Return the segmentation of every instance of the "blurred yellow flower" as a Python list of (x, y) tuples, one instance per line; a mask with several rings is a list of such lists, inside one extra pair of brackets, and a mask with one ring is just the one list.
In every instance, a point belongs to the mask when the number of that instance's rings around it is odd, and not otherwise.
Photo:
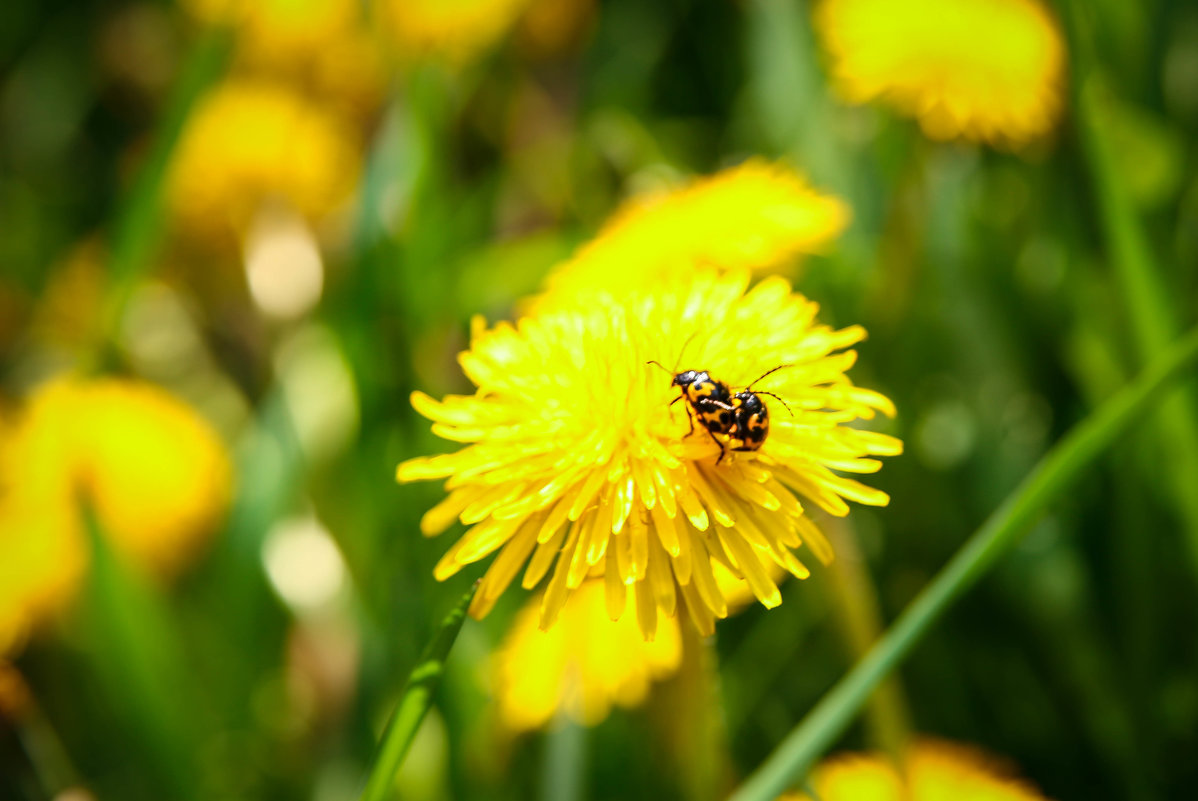
[[(826, 760), (812, 772), (811, 787), (819, 801), (1045, 801), (1045, 797), (1033, 787), (1013, 776), (1004, 763), (974, 748), (931, 739), (923, 739), (912, 744), (907, 753), (905, 769), (907, 779), (905, 783), (888, 756), (880, 754), (841, 754)], [(787, 794), (778, 801), (812, 801), (807, 794)]]
[(88, 548), (77, 506), (80, 495), (92, 504), (105, 532), (117, 549), (142, 568), (169, 577), (194, 558), (224, 514), (231, 492), (230, 466), (226, 451), (214, 431), (189, 408), (158, 388), (132, 381), (59, 379), (38, 389), (13, 425), (3, 432), (0, 456), (0, 653), (11, 650), (39, 620), (66, 606), (77, 589), (88, 562)]
[(550, 275), (551, 297), (558, 301), (572, 293), (588, 294), (603, 286), (622, 290), (631, 283), (643, 283), (686, 274), (698, 263), (722, 269), (743, 268), (765, 271), (801, 254), (817, 253), (842, 232), (849, 220), (849, 208), (835, 197), (818, 194), (789, 166), (754, 159), (676, 190), (632, 199), (621, 207), (596, 238)]
[(237, 69), (241, 71), (295, 79), (321, 95), (325, 102), (339, 103), (348, 99), (358, 110), (367, 110), (377, 102), (382, 92), (384, 77), (380, 49), (366, 27), (361, 0), (184, 0), (183, 4), (195, 18), (209, 25), (227, 25), (236, 29)]
[(170, 176), (167, 200), (179, 226), (199, 241), (238, 242), (263, 204), (277, 203), (287, 205), (311, 222), (318, 222), (343, 206), (350, 198), (360, 166), (355, 132), (338, 116), (282, 85), (264, 82), (237, 80), (220, 85), (201, 101), (182, 136)]
[[(569, 595), (590, 575), (605, 575), (612, 618), (622, 614), (626, 587), (632, 586), (638, 622), (647, 639), (655, 635), (659, 610), (673, 616), (680, 594), (701, 632), (712, 632), (714, 618), (727, 615), (727, 602), (713, 578), (710, 561), (714, 557), (746, 581), (767, 608), (780, 604), (780, 594), (765, 566), (773, 561), (801, 579), (809, 572), (791, 551), (805, 542), (820, 560), (832, 556), (827, 542), (805, 512), (800, 496), (836, 516), (849, 513), (845, 498), (873, 505), (887, 504), (887, 495), (833, 472), (870, 473), (881, 465), (869, 456), (900, 453), (899, 440), (848, 425), (895, 409), (882, 394), (853, 386), (844, 373), (855, 362), (856, 352), (843, 350), (865, 337), (860, 326), (837, 330), (815, 323), (817, 305), (794, 293), (785, 279), (770, 277), (750, 289), (748, 272), (694, 267), (685, 277), (584, 302), (489, 329), (475, 320), (471, 347), (459, 360), (478, 389), (473, 396), (449, 396), (442, 402), (414, 392), (413, 406), (434, 422), (433, 431), (448, 440), (472, 444), (454, 453), (414, 459), (399, 466), (399, 481), (446, 478), (447, 498), (423, 516), (422, 531), (436, 535), (458, 519), (470, 528), (435, 567), (439, 580), (499, 550), (474, 599), (472, 614), (484, 616), (527, 560), (523, 586), (530, 589), (553, 569), (541, 606), (540, 626), (549, 628)], [(794, 416), (770, 399), (772, 428), (759, 451), (729, 453), (718, 465), (721, 447), (700, 429), (690, 436), (686, 410), (672, 403), (679, 390), (650, 360), (708, 371), (737, 391), (770, 369), (786, 364), (755, 389), (782, 397)]]
[(512, 731), (532, 730), (548, 724), (560, 712), (585, 725), (596, 725), (606, 717), (612, 705), (632, 707), (645, 701), (651, 682), (675, 673), (682, 659), (681, 637), (676, 618), (665, 619), (653, 641), (645, 641), (631, 615), (614, 620), (608, 614), (605, 589), (602, 580), (588, 580), (581, 585), (564, 607), (558, 624), (548, 631), (539, 630), (539, 603), (533, 600), (520, 611), (492, 665), (500, 719)]
[(380, 10), (399, 51), (398, 56), (403, 62), (437, 61), (460, 67), (477, 58), (508, 32), (529, 4), (531, 0), (383, 0)]
[(833, 82), (844, 97), (855, 104), (880, 98), (904, 113), (917, 118), (927, 136), (936, 139), (962, 138), (996, 144), (1019, 145), (1042, 136), (1053, 128), (1061, 112), (1065, 55), (1061, 34), (1048, 11), (1034, 0), (825, 0), (816, 8), (815, 23), (830, 58)]

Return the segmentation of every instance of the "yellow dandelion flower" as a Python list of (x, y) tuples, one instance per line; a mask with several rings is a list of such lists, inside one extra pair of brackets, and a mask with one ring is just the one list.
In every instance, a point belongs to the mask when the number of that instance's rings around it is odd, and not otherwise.
[(1065, 56), (1063, 40), (1054, 19), (1037, 0), (823, 0), (816, 10), (816, 25), (829, 56), (834, 85), (849, 102), (862, 103), (878, 98), (918, 120), (927, 136), (937, 139), (961, 138), (998, 144), (1019, 145), (1044, 135), (1054, 127), (1061, 110)]
[(91, 504), (114, 546), (136, 564), (160, 576), (171, 576), (192, 560), (214, 530), (228, 503), (231, 490), (231, 470), (227, 454), (215, 433), (191, 409), (157, 388), (132, 381), (59, 379), (44, 386), (34, 395), (13, 427), (5, 432), (0, 461), (0, 652), (14, 648), (34, 624), (68, 604), (86, 568), (88, 549), (77, 506), (79, 495)]
[(367, 110), (378, 102), (383, 86), (383, 68), (380, 50), (366, 29), (360, 0), (184, 0), (183, 4), (193, 17), (209, 25), (225, 25), (236, 29), (237, 70), (296, 79), (313, 89), (328, 101), (340, 102), (348, 98), (358, 110)]
[[(1015, 778), (1004, 763), (974, 748), (931, 739), (922, 739), (911, 745), (906, 756), (906, 783), (888, 756), (880, 754), (847, 754), (834, 756), (817, 767), (811, 777), (811, 787), (820, 801), (989, 801), (1046, 801), (1045, 796), (1021, 779)], [(778, 801), (811, 801), (806, 794), (787, 794)]]
[[(792, 551), (804, 542), (820, 560), (830, 558), (830, 547), (803, 507), (810, 502), (834, 515), (848, 514), (846, 499), (881, 506), (887, 495), (833, 471), (869, 474), (881, 466), (872, 456), (899, 453), (902, 445), (892, 437), (851, 427), (852, 422), (895, 411), (884, 395), (854, 386), (845, 374), (857, 356), (847, 348), (865, 337), (860, 326), (834, 330), (815, 321), (817, 307), (775, 275), (749, 289), (748, 273), (695, 267), (686, 279), (668, 281), (487, 329), (476, 319), (470, 349), (459, 357), (466, 374), (478, 388), (473, 396), (450, 396), (441, 402), (416, 392), (411, 401), (441, 437), (469, 445), (454, 453), (411, 460), (399, 466), (398, 480), (447, 479), (448, 497), (424, 516), (421, 530), (433, 536), (459, 519), (470, 528), (435, 567), (439, 580), (499, 550), (475, 597), (471, 612), (482, 617), (527, 561), (522, 584), (530, 589), (552, 572), (541, 606), (540, 625), (549, 628), (569, 595), (590, 575), (605, 575), (612, 618), (622, 613), (626, 587), (632, 586), (639, 626), (648, 639), (657, 631), (658, 609), (672, 616), (680, 599), (703, 632), (728, 610), (710, 569), (712, 557), (746, 580), (760, 602), (772, 608), (782, 599), (765, 566), (772, 561), (802, 579), (809, 572)], [(720, 454), (733, 442), (700, 429), (688, 435), (688, 413), (668, 375), (646, 361), (709, 371), (735, 392), (778, 365), (786, 365), (753, 389), (769, 393), (770, 428), (759, 450)]]
[(200, 241), (238, 242), (263, 204), (284, 203), (314, 223), (325, 218), (349, 201), (360, 166), (354, 131), (340, 117), (280, 84), (235, 79), (213, 90), (200, 103), (183, 134), (171, 171), (167, 202), (180, 228)]
[(409, 62), (432, 60), (459, 67), (475, 59), (506, 34), (529, 4), (530, 0), (385, 0), (381, 9), (402, 60)]
[(539, 728), (551, 722), (560, 711), (583, 725), (595, 725), (604, 720), (613, 705), (629, 708), (644, 702), (652, 683), (677, 671), (682, 659), (681, 636), (676, 619), (666, 619), (653, 641), (645, 641), (631, 615), (613, 621), (608, 613), (605, 586), (601, 580), (584, 581), (562, 610), (560, 623), (548, 631), (539, 630), (539, 602), (528, 603), (520, 612), (492, 664), (499, 714), (504, 725), (515, 732)]
[(642, 284), (688, 273), (697, 262), (721, 269), (744, 268), (765, 271), (799, 255), (817, 253), (842, 232), (849, 220), (849, 208), (839, 199), (817, 193), (795, 171), (787, 166), (755, 159), (677, 189), (630, 200), (619, 209), (594, 240), (551, 274), (549, 297), (556, 300), (606, 287), (626, 288), (630, 283)]

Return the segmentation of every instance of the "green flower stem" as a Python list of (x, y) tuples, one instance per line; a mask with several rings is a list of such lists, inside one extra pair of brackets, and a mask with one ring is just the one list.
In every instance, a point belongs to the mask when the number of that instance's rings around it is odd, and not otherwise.
[[(1109, 102), (1092, 42), (1084, 5), (1074, 0), (1069, 3), (1070, 31), (1074, 57), (1073, 90), (1081, 142), (1094, 183), (1094, 193), (1113, 271), (1126, 304), (1140, 365), (1145, 365), (1181, 331), (1178, 310), (1171, 300), (1163, 268), (1154, 256), (1145, 231), (1122, 179), (1114, 147), (1109, 138)], [(1198, 492), (1193, 491), (1198, 484), (1198, 392), (1192, 382), (1163, 404), (1155, 428), (1169, 466), (1163, 481), (1171, 493), (1186, 534), (1194, 572), (1198, 576)]]
[[(877, 592), (860, 550), (856, 533), (848, 522), (832, 519), (821, 525), (829, 537), (837, 556), (827, 571), (832, 609), (851, 657), (856, 660), (864, 657), (881, 635), (882, 621)], [(903, 764), (907, 744), (910, 738), (910, 718), (902, 688), (896, 677), (892, 677), (880, 685), (874, 693), (866, 713), (870, 736), (874, 744), (882, 749), (899, 765)]]
[(444, 620), (435, 636), (410, 674), (403, 692), (385, 728), (371, 765), (360, 801), (382, 801), (391, 795), (395, 777), (423, 719), (432, 703), (433, 696), (444, 673), (446, 660), (464, 621), (467, 609), (477, 589), (477, 582)]
[(559, 713), (552, 727), (545, 735), (545, 750), (542, 762), (542, 798), (546, 801), (582, 801), (585, 795), (588, 730), (586, 726), (572, 720), (567, 714)]
[[(121, 201), (111, 235), (109, 263), (109, 290), (98, 348), (109, 349), (117, 336), (126, 305), (138, 281), (151, 262), (162, 232), (161, 220), (162, 200), (168, 169), (184, 127), (198, 99), (223, 74), (230, 59), (234, 40), (231, 32), (223, 28), (213, 28), (206, 32), (187, 57), (176, 81), (146, 155), (131, 186)], [(102, 349), (99, 360), (104, 361), (108, 354)]]
[(1073, 483), (1133, 421), (1151, 405), (1171, 379), (1198, 360), (1198, 327), (1173, 345), (1143, 373), (1076, 426), (1042, 460), (901, 615), (865, 658), (837, 683), (732, 796), (729, 801), (772, 801), (795, 780), (805, 775), (820, 756), (848, 726), (877, 686), (895, 669), (938, 618), (988, 571), (998, 558), (1009, 551), (1041, 513)]

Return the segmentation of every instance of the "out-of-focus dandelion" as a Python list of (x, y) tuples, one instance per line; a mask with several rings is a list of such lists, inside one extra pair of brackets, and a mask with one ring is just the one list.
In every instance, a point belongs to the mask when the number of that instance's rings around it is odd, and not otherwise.
[[(869, 474), (881, 466), (872, 456), (899, 453), (902, 445), (893, 437), (850, 427), (849, 423), (895, 412), (890, 401), (877, 392), (853, 386), (845, 374), (857, 356), (846, 349), (865, 336), (860, 326), (834, 330), (815, 321), (817, 305), (793, 292), (785, 280), (772, 276), (750, 289), (748, 272), (695, 267), (689, 276), (594, 299), (489, 329), (476, 319), (471, 348), (459, 358), (477, 393), (438, 400), (414, 392), (413, 404), (445, 439), (471, 444), (454, 453), (414, 459), (399, 466), (400, 481), (447, 478), (448, 497), (424, 516), (421, 529), (429, 536), (444, 531), (458, 518), (470, 528), (435, 567), (439, 580), (499, 550), (475, 597), (471, 612), (482, 617), (527, 561), (522, 585), (530, 589), (553, 570), (540, 609), (540, 626), (549, 628), (568, 597), (588, 576), (605, 575), (610, 617), (620, 617), (631, 585), (641, 630), (650, 640), (657, 631), (658, 609), (672, 616), (680, 596), (701, 631), (712, 632), (714, 618), (727, 615), (727, 602), (712, 576), (712, 557), (746, 580), (763, 605), (775, 607), (782, 599), (765, 566), (773, 562), (802, 579), (809, 571), (791, 552), (805, 542), (822, 561), (831, 557), (829, 546), (802, 506), (808, 501), (836, 516), (849, 513), (845, 499), (884, 506), (888, 496), (832, 471)], [(772, 393), (787, 405), (770, 399), (771, 429), (760, 450), (721, 455), (721, 444), (701, 427), (688, 434), (688, 414), (668, 376), (647, 360), (709, 371), (735, 391), (783, 364), (754, 390)]]
[[(1006, 763), (975, 748), (931, 739), (923, 739), (913, 743), (907, 752), (905, 768), (901, 774), (888, 756), (881, 754), (840, 754), (823, 761), (811, 774), (811, 788), (819, 801), (1004, 801), (1045, 801), (1045, 796), (1022, 779), (1016, 778)], [(807, 794), (787, 794), (778, 801), (812, 801)]]
[(849, 209), (840, 199), (816, 192), (793, 169), (781, 164), (753, 160), (677, 189), (631, 199), (616, 212), (597, 238), (552, 273), (549, 283), (553, 291), (545, 298), (557, 301), (574, 293), (590, 293), (602, 288), (623, 288), (689, 273), (697, 262), (721, 269), (746, 268), (757, 271), (773, 268), (800, 255), (819, 252), (841, 233), (849, 221)]
[(77, 590), (88, 563), (88, 547), (79, 508), (80, 500), (92, 506), (102, 527), (116, 549), (142, 569), (166, 578), (176, 573), (196, 556), (225, 512), (231, 492), (231, 470), (226, 450), (213, 430), (188, 407), (156, 387), (133, 381), (58, 379), (41, 387), (24, 407), (16, 421), (2, 432), (3, 448), (0, 452), (0, 654), (17, 647), (33, 625), (66, 606)]
[(217, 88), (202, 100), (184, 132), (171, 171), (168, 200), (178, 227), (196, 240), (233, 245), (240, 241), (258, 212), (266, 205), (282, 204), (316, 225), (348, 202), (360, 169), (356, 133), (342, 118), (283, 85), (268, 82), (233, 80)]
[[(517, 732), (543, 727), (561, 713), (584, 725), (596, 725), (604, 720), (613, 704), (631, 709), (646, 700), (652, 682), (667, 678), (678, 670), (682, 659), (681, 633), (677, 617), (664, 617), (653, 640), (645, 641), (632, 615), (611, 619), (602, 580), (585, 581), (562, 609), (560, 621), (546, 632), (539, 627), (539, 599), (530, 600), (521, 610), (491, 665), (500, 719), (507, 728)], [(710, 565), (718, 589), (731, 615), (756, 599), (750, 586), (716, 559)], [(766, 566), (770, 579), (778, 583), (787, 573), (773, 561)]]
[(1037, 0), (822, 0), (816, 11), (816, 25), (829, 56), (834, 85), (847, 100), (857, 104), (879, 99), (918, 119), (924, 132), (933, 139), (963, 138), (1000, 145), (1021, 145), (1051, 131), (1061, 112), (1065, 50), (1056, 22)]
[(377, 103), (383, 91), (384, 73), (380, 48), (365, 26), (362, 4), (359, 0), (186, 0), (183, 4), (195, 19), (210, 25), (224, 25), (236, 29), (237, 60), (236, 69), (238, 73), (292, 80), (318, 95), (324, 104), (349, 102), (352, 109), (369, 112)]
[(492, 664), (500, 721), (515, 732), (543, 727), (561, 713), (584, 725), (595, 725), (605, 718), (613, 705), (633, 707), (646, 700), (651, 683), (677, 671), (682, 659), (681, 636), (676, 618), (663, 621), (653, 642), (645, 641), (631, 615), (613, 621), (608, 614), (605, 589), (602, 580), (586, 580), (563, 608), (559, 623), (548, 631), (539, 630), (539, 603), (534, 600), (522, 608)]
[(459, 68), (476, 59), (509, 31), (529, 4), (529, 0), (385, 0), (380, 5), (379, 10), (398, 49), (398, 59), (408, 63), (433, 61)]

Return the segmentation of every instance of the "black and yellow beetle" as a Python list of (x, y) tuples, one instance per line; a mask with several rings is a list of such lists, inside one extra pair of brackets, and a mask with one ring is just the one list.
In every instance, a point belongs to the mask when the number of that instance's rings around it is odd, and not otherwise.
[(752, 392), (752, 386), (775, 371), (793, 365), (781, 365), (768, 371), (753, 381), (742, 391), (733, 395), (725, 383), (714, 378), (706, 371), (687, 370), (680, 372), (671, 371), (652, 359), (648, 362), (674, 375), (671, 385), (680, 387), (682, 392), (670, 405), (682, 400), (686, 401), (690, 430), (687, 437), (694, 433), (694, 421), (695, 415), (720, 449), (716, 464), (721, 463), (729, 448), (735, 451), (757, 451), (764, 442), (769, 430), (768, 410), (759, 395), (768, 395), (777, 399), (790, 412), (789, 406), (777, 395), (767, 392)]
[(707, 371), (688, 370), (675, 373), (654, 360), (649, 362), (674, 375), (671, 385), (680, 387), (682, 391), (669, 405), (685, 399), (691, 426), (687, 436), (694, 433), (694, 419), (696, 415), (704, 427), (710, 434), (728, 434), (734, 425), (734, 416), (735, 408), (732, 404), (732, 395), (726, 384), (711, 377)]
[(752, 382), (742, 391), (734, 395), (731, 402), (734, 408), (733, 427), (728, 433), (731, 449), (735, 451), (756, 451), (762, 446), (769, 431), (769, 422), (768, 409), (759, 396), (767, 395), (776, 399), (794, 416), (788, 405), (776, 394), (764, 391), (752, 392), (752, 386), (775, 371), (794, 365), (784, 364), (767, 371)]

